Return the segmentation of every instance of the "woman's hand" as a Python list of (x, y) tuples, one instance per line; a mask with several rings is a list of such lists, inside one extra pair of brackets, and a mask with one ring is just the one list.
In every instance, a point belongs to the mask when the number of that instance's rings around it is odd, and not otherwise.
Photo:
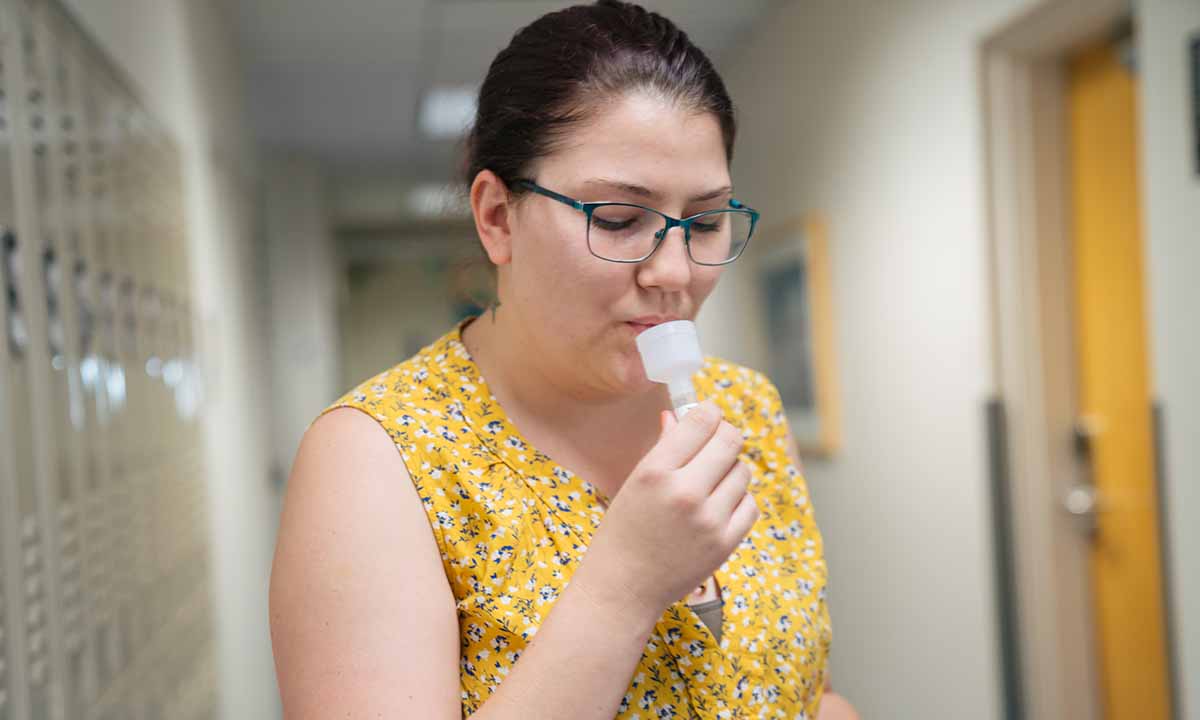
[(634, 602), (637, 610), (656, 619), (669, 604), (687, 596), (725, 561), (759, 518), (759, 509), (752, 495), (747, 492), (751, 471), (737, 460), (744, 441), (740, 431), (722, 419), (720, 409), (709, 400), (695, 407), (678, 423), (666, 412), (659, 441), (638, 464), (614, 498), (573, 582), (582, 581), (591, 595), (611, 589), (624, 593), (623, 603)]

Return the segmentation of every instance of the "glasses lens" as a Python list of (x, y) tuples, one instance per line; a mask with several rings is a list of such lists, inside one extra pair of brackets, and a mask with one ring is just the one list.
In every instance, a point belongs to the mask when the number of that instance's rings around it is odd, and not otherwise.
[(588, 244), (592, 253), (602, 258), (617, 261), (639, 260), (649, 254), (654, 248), (658, 240), (658, 235), (665, 227), (665, 219), (656, 213), (630, 205), (613, 204), (595, 207), (588, 230)]
[(751, 214), (743, 211), (731, 210), (709, 213), (698, 217), (691, 222), (689, 249), (693, 260), (698, 263), (707, 264), (721, 264), (738, 256), (749, 241), (751, 230)]

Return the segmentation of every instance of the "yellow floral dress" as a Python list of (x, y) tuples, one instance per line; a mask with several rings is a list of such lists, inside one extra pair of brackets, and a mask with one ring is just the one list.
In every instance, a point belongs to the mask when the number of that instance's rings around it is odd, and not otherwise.
[[(460, 339), (466, 320), (413, 357), (364, 382), (327, 408), (354, 407), (376, 419), (391, 436), (410, 474), (428, 516), (457, 605), (461, 641), (460, 678), (463, 716), (475, 713), (508, 674), (570, 580), (605, 512), (596, 488), (532, 447), (502, 412)], [(616, 716), (623, 719), (815, 718), (823, 687), (831, 638), (823, 548), (804, 480), (787, 455), (788, 430), (777, 391), (763, 374), (709, 357), (694, 379), (698, 396), (713, 399), (748, 439), (741, 459), (753, 469), (752, 491), (762, 512), (748, 536), (714, 575), (725, 601), (721, 643), (683, 599), (669, 606), (656, 624)]]

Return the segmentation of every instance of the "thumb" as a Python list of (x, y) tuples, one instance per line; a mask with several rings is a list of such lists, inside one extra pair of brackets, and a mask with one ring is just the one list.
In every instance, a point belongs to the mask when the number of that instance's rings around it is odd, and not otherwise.
[(673, 412), (664, 410), (660, 414), (660, 424), (661, 428), (660, 437), (668, 430), (676, 425), (678, 421), (676, 419)]

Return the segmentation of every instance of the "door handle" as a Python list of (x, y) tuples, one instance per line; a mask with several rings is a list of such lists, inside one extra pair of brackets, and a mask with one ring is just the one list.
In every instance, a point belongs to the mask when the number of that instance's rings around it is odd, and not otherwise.
[(1094, 443), (1096, 438), (1103, 434), (1105, 423), (1103, 417), (1096, 415), (1082, 415), (1077, 419), (1072, 428), (1073, 442), (1075, 452), (1079, 460), (1090, 468)]
[(1098, 515), (1103, 509), (1103, 499), (1093, 481), (1092, 455), (1096, 438), (1103, 433), (1104, 423), (1101, 417), (1093, 415), (1084, 415), (1077, 419), (1072, 429), (1072, 443), (1081, 467), (1081, 481), (1070, 487), (1062, 498), (1062, 508), (1077, 520), (1081, 532), (1089, 536), (1094, 536), (1098, 529)]
[(1064, 509), (1069, 513), (1078, 517), (1085, 518), (1094, 516), (1098, 508), (1098, 500), (1095, 488), (1088, 485), (1076, 485), (1067, 492), (1063, 500)]
[(1062, 500), (1062, 508), (1077, 521), (1080, 532), (1090, 537), (1094, 536), (1098, 530), (1098, 515), (1103, 509), (1101, 499), (1097, 490), (1089, 484), (1081, 483), (1068, 489)]

